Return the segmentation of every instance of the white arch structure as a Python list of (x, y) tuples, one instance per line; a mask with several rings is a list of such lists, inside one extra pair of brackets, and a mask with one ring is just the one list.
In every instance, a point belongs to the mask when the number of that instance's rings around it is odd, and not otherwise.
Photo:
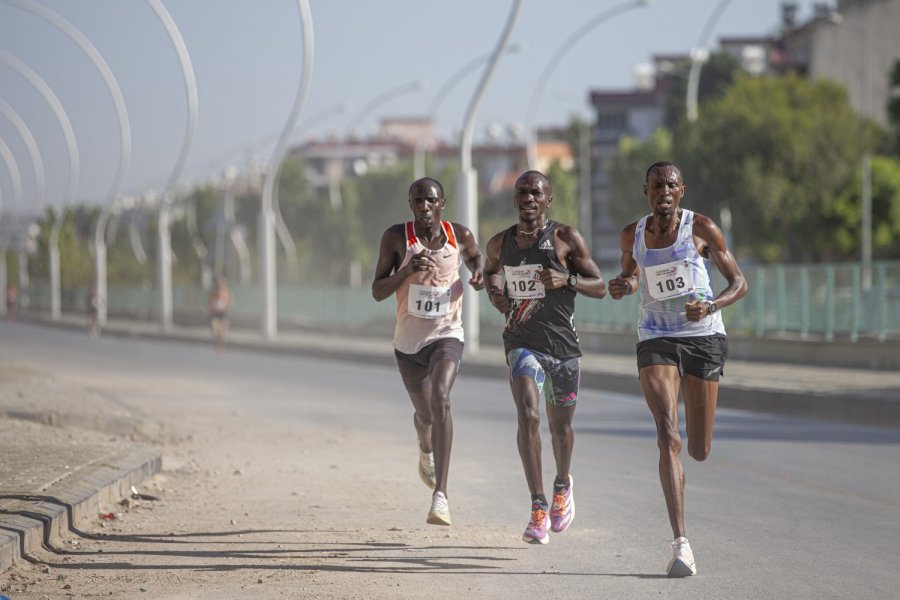
[(100, 303), (97, 316), (99, 325), (105, 325), (107, 317), (107, 282), (105, 229), (109, 216), (109, 209), (121, 190), (131, 160), (131, 133), (127, 110), (121, 90), (116, 79), (108, 65), (96, 48), (84, 34), (68, 21), (55, 12), (37, 3), (24, 0), (0, 0), (10, 5), (26, 11), (46, 21), (58, 29), (82, 50), (99, 72), (112, 98), (119, 126), (120, 148), (118, 167), (112, 184), (109, 190), (94, 232), (96, 291), (104, 301)]
[[(75, 133), (68, 115), (59, 99), (44, 79), (24, 63), (7, 52), (0, 50), (0, 61), (26, 79), (46, 101), (59, 124), (63, 134), (68, 156), (68, 170), (67, 183), (61, 203), (63, 209), (71, 204), (76, 194), (80, 172), (80, 158)], [(61, 210), (51, 229), (49, 239), (49, 253), (51, 288), (51, 318), (58, 321), (61, 317), (60, 264), (58, 241), (64, 215)]]

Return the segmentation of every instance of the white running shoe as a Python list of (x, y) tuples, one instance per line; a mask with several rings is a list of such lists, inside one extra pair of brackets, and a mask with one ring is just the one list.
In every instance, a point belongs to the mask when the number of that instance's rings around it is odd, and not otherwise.
[(447, 498), (443, 493), (438, 491), (433, 494), (431, 507), (426, 522), (430, 524), (450, 526), (451, 522)]
[(419, 450), (419, 458), (418, 471), (421, 481), (430, 489), (434, 489), (436, 484), (435, 479), (435, 474), (434, 457), (433, 453), (425, 453)]
[(667, 576), (671, 578), (677, 578), (691, 576), (697, 573), (693, 554), (687, 537), (678, 537), (672, 542), (673, 556), (667, 567)]

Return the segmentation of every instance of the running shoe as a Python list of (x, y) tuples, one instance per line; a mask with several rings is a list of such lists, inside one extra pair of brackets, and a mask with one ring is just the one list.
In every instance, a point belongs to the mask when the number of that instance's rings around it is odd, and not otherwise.
[(534, 502), (532, 506), (531, 518), (522, 537), (524, 542), (534, 544), (547, 544), (549, 540), (549, 536), (547, 530), (549, 523), (549, 517), (546, 509), (547, 507), (539, 502)]
[(418, 471), (421, 481), (430, 489), (434, 489), (435, 485), (435, 476), (434, 457), (433, 453), (425, 453), (419, 450), (419, 458)]
[(426, 522), (429, 524), (451, 526), (451, 521), (447, 499), (444, 493), (438, 491), (433, 494), (431, 507)]
[(677, 578), (695, 575), (697, 572), (692, 551), (687, 537), (678, 537), (672, 542), (673, 556), (667, 567), (667, 576), (671, 578)]
[(575, 508), (573, 488), (574, 485), (573, 478), (570, 474), (568, 480), (568, 487), (562, 492), (554, 493), (550, 513), (551, 531), (558, 533), (565, 531), (569, 526), (574, 518)]

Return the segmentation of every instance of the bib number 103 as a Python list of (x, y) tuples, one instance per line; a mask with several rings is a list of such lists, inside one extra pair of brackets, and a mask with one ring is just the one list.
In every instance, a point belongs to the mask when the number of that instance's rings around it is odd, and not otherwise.
[(686, 295), (694, 291), (695, 286), (689, 261), (674, 261), (664, 264), (650, 267), (645, 270), (647, 278), (648, 290), (651, 296), (656, 300), (664, 300)]

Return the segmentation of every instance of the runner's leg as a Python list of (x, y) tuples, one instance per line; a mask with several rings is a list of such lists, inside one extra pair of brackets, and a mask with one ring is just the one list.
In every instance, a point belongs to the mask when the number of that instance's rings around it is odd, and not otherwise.
[(679, 373), (677, 366), (665, 365), (649, 365), (640, 369), (640, 382), (646, 401), (655, 421), (658, 436), (659, 458), (659, 475), (674, 536), (679, 537), (685, 535), (683, 504), (683, 494), (685, 478), (682, 464), (679, 456), (682, 444), (678, 424)]

